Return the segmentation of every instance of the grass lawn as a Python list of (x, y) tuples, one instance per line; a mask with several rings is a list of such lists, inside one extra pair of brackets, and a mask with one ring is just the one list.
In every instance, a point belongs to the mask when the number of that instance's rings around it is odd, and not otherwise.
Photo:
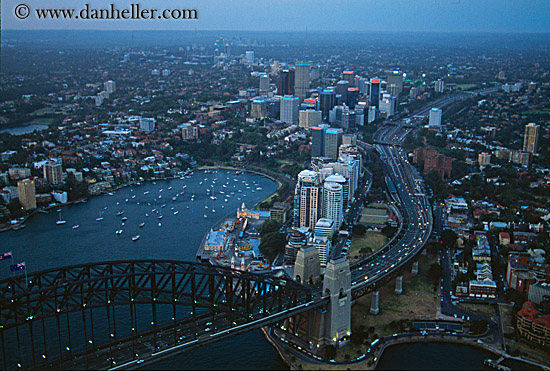
[(479, 85), (475, 84), (460, 84), (456, 86), (457, 89), (462, 90), (471, 90), (477, 87)]
[(36, 118), (31, 121), (24, 124), (22, 125), (29, 125), (38, 124), (45, 125), (49, 125), (53, 123), (53, 119), (51, 118)]
[(348, 254), (348, 258), (351, 264), (352, 263), (373, 252), (379, 249), (387, 242), (387, 238), (381, 232), (371, 231), (367, 231), (363, 237), (353, 237), (351, 245)]
[(473, 313), (479, 314), (483, 316), (487, 316), (485, 315), (491, 316), (498, 315), (497, 311), (493, 306), (486, 304), (464, 303), (460, 303), (460, 307), (464, 308), (465, 310), (475, 312)]

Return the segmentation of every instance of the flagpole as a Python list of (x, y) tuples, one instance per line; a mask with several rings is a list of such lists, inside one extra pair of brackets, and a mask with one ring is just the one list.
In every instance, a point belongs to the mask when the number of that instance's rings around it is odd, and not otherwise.
[(25, 274), (25, 279), (26, 289), (28, 289), (28, 284), (27, 273), (26, 262), (24, 263), (25, 265), (24, 264)]

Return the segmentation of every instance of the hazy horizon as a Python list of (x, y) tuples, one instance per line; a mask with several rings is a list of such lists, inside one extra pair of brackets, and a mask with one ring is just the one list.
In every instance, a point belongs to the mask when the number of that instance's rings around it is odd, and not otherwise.
[[(159, 1), (147, 0), (136, 2), (131, 0), (109, 1), (90, 0), (79, 2), (72, 0), (27, 0), (23, 3), (18, 0), (5, 0), (2, 5), (2, 30), (133, 30), (160, 30), (173, 31), (178, 30), (197, 31), (291, 31), (295, 32), (312, 31), (409, 32), (439, 32), (508, 33), (550, 33), (550, 24), (547, 20), (550, 9), (550, 1), (546, 0), (384, 0), (284, 0), (260, 2), (252, 0), (191, 0), (184, 3), (174, 0)], [(94, 8), (107, 8), (112, 1), (120, 9), (139, 3), (141, 8), (174, 9), (198, 9), (198, 20), (51, 20), (38, 19), (33, 11), (37, 8), (67, 8), (82, 9), (87, 2)], [(27, 19), (20, 20), (15, 17), (14, 10), (19, 3), (30, 6), (31, 14)]]

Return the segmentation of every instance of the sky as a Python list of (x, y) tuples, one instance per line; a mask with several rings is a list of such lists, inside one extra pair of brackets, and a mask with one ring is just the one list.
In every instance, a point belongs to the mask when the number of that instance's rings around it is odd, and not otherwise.
[[(58, 29), (127, 30), (189, 30), (306, 31), (350, 31), (469, 32), (514, 33), (550, 33), (550, 0), (161, 0), (3, 0), (1, 4), (1, 29)], [(112, 2), (119, 9), (130, 8), (130, 3), (139, 4), (141, 9), (195, 9), (198, 13), (198, 19), (158, 20), (74, 20), (53, 20), (37, 19), (36, 8), (74, 8), (78, 13), (87, 2), (92, 9), (108, 8)], [(16, 19), (16, 8), (23, 17), (27, 14), (25, 4), (31, 12), (26, 19)]]

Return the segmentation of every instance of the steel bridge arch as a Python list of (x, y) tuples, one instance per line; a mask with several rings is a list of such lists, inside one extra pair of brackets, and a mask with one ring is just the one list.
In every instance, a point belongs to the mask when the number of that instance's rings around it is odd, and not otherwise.
[[(17, 367), (36, 368), (44, 359), (51, 360), (52, 346), (47, 344), (45, 320), (56, 318), (57, 324), (59, 356), (62, 360), (66, 341), (60, 330), (60, 318), (66, 317), (67, 326), (61, 321), (63, 327), (68, 327), (68, 332), (70, 359), (74, 354), (96, 352), (93, 348), (106, 350), (106, 344), (90, 346), (71, 344), (70, 317), (74, 318), (74, 313), (82, 312), (84, 337), (88, 337), (86, 326), (87, 313), (93, 313), (94, 308), (106, 308), (107, 317), (112, 312), (114, 321), (116, 317), (115, 308), (128, 306), (133, 332), (139, 304), (151, 306), (153, 328), (149, 331), (155, 351), (162, 348), (157, 346), (157, 332), (170, 328), (176, 341), (177, 328), (187, 328), (219, 319), (221, 328), (236, 326), (253, 322), (310, 302), (312, 295), (310, 289), (288, 278), (250, 273), (203, 263), (168, 260), (137, 260), (94, 263), (71, 266), (11, 277), (0, 281), (0, 337), (4, 369), (13, 368), (14, 363), (6, 358), (18, 358)], [(108, 338), (109, 348), (121, 341), (134, 341), (141, 335), (132, 333), (123, 339), (117, 338), (116, 324), (108, 318), (109, 333), (113, 339)], [(173, 307), (172, 322), (162, 327), (158, 320), (156, 310), (161, 305)], [(15, 332), (19, 357), (6, 349), (7, 334)], [(21, 337), (19, 331), (24, 328), (28, 329), (31, 340), (22, 357), (20, 346)], [(182, 307), (192, 309), (186, 318), (176, 318), (176, 313)], [(37, 344), (34, 338), (42, 323), (43, 345)], [(201, 335), (193, 330), (193, 337)], [(25, 357), (26, 364), (21, 365)]]

